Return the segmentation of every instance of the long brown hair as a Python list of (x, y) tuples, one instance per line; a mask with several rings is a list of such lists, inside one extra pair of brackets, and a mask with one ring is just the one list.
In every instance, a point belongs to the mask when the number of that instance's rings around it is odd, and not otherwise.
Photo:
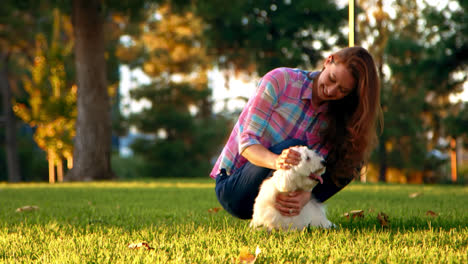
[(352, 92), (342, 99), (334, 101), (330, 101), (328, 107), (328, 127), (323, 131), (324, 139), (324, 143), (330, 146), (330, 150), (327, 160), (327, 169), (331, 174), (333, 181), (338, 185), (346, 184), (359, 174), (359, 170), (367, 160), (372, 149), (377, 144), (376, 125), (378, 120), (381, 128), (383, 123), (380, 105), (380, 83), (376, 67), (373, 59), (366, 49), (359, 47), (349, 47), (341, 50), (333, 54), (334, 59), (337, 64), (344, 64), (354, 78), (356, 85)]

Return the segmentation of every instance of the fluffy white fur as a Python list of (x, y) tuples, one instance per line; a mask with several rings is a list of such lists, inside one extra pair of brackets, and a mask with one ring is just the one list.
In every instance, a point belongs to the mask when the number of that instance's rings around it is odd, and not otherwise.
[(323, 207), (320, 203), (314, 200), (309, 201), (304, 207), (299, 215), (290, 217), (281, 215), (279, 211), (274, 206), (277, 193), (290, 192), (298, 190), (311, 191), (318, 182), (307, 177), (313, 172), (318, 175), (322, 175), (325, 171), (322, 158), (313, 151), (304, 146), (292, 148), (301, 154), (301, 162), (297, 165), (287, 170), (278, 170), (274, 172), (272, 177), (265, 180), (262, 184), (258, 195), (255, 201), (254, 208), (253, 218), (250, 224), (251, 227), (256, 227), (265, 226), (268, 230), (277, 229), (281, 229), (285, 230), (292, 229), (300, 229), (310, 226), (329, 228), (333, 225), (327, 218)]

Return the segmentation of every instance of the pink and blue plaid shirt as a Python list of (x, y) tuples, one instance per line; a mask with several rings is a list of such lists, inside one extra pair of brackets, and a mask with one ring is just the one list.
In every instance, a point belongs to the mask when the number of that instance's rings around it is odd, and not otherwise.
[(244, 165), (248, 160), (239, 154), (248, 147), (255, 144), (262, 144), (266, 149), (288, 139), (299, 139), (307, 142), (308, 147), (313, 149), (325, 158), (328, 153), (329, 148), (321, 144), (320, 131), (327, 126), (325, 114), (328, 104), (324, 104), (317, 109), (312, 106), (312, 77), (316, 76), (318, 72), (313, 73), (298, 69), (284, 68), (277, 68), (266, 74), (259, 82), (256, 92), (250, 99), (240, 115), (228, 140), (210, 174), (211, 178), (216, 178), (222, 168), (226, 169), (226, 173), (230, 175), (237, 169)]

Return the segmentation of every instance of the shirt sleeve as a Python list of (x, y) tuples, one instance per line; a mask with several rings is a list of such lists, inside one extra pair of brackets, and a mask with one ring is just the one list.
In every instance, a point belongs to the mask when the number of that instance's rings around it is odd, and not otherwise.
[(284, 90), (287, 85), (287, 71), (283, 68), (277, 68), (266, 74), (259, 82), (256, 92), (251, 99), (241, 115), (241, 120), (239, 130), (239, 153), (241, 153), (249, 146), (256, 144), (261, 144), (261, 139), (264, 134), (265, 130), (269, 123), (273, 111), (278, 102), (282, 90)]

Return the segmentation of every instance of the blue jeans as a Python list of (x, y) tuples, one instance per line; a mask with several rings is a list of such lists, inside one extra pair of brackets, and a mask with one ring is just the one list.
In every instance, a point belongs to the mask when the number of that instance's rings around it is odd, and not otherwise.
[[(273, 170), (266, 168), (257, 166), (248, 162), (244, 165), (235, 171), (232, 175), (228, 176), (223, 168), (216, 179), (216, 185), (215, 189), (218, 200), (225, 210), (235, 217), (242, 219), (251, 219), (253, 214), (253, 205), (258, 194), (260, 185), (266, 178), (271, 177)], [(325, 173), (322, 177), (324, 182), (323, 184), (319, 184), (313, 189), (312, 194), (318, 201), (323, 202), (332, 196), (345, 186), (338, 187), (334, 184), (329, 174)], [(288, 139), (268, 149), (275, 154), (280, 154), (283, 150), (293, 146), (302, 145), (306, 145), (306, 142), (298, 139)]]

